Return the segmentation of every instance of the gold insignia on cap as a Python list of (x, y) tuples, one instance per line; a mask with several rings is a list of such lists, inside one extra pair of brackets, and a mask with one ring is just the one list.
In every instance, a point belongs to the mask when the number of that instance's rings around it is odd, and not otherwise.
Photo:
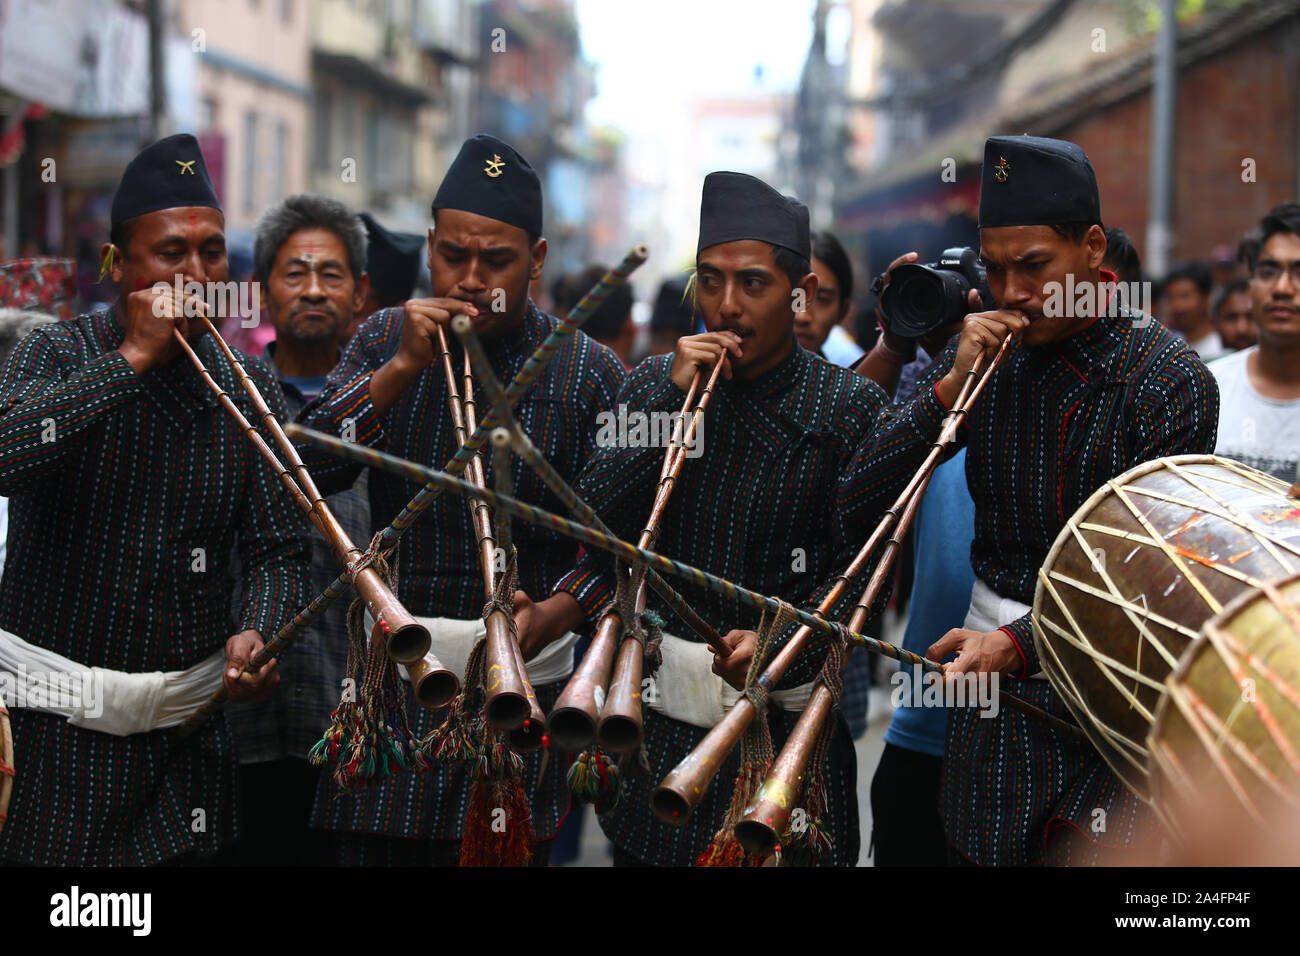
[(487, 161), (484, 171), (489, 177), (494, 178), (501, 176), (505, 164), (500, 158), (499, 154), (494, 153), (493, 158)]
[(177, 165), (180, 166), (180, 175), (184, 175), (187, 171), (191, 175), (195, 175), (193, 168), (196, 160), (184, 161), (176, 160)]
[(1001, 183), (1007, 181), (1010, 169), (1010, 165), (1005, 157), (1000, 157), (998, 162), (994, 168), (993, 174), (996, 181)]

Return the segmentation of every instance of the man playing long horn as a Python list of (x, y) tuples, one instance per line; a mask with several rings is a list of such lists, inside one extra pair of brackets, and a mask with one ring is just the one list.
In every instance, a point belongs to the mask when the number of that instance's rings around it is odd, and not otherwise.
[[(962, 331), (919, 380), (914, 401), (882, 415), (881, 427), (859, 453), (843, 488), (842, 502), (850, 527), (870, 527), (880, 489), (899, 490), (928, 452), (963, 381), (978, 361), (986, 365), (1008, 334), (1020, 342), (992, 378), (953, 446), (968, 448), (966, 470), (975, 508), (975, 535), (969, 555), (976, 577), (965, 627), (936, 636), (928, 655), (935, 662), (956, 651), (949, 673), (997, 674), (1003, 689), (1058, 717), (1070, 719), (1061, 698), (1040, 672), (1029, 614), (1038, 571), (1065, 522), (1099, 486), (1141, 462), (1169, 455), (1212, 451), (1218, 412), (1218, 389), (1201, 360), (1162, 326), (1106, 297), (1114, 275), (1100, 268), (1106, 247), (1095, 171), (1079, 146), (1060, 140), (1016, 136), (990, 138), (985, 147), (979, 212), (981, 251), (996, 308), (967, 315)], [(951, 709), (943, 770), (942, 807), (954, 861), (985, 865), (1100, 862), (1152, 833), (1150, 817), (1091, 747), (1063, 739), (1055, 730), (1007, 707), (983, 718), (974, 706)], [(1062, 302), (1061, 290), (1077, 290), (1078, 296)]]
[[(833, 492), (856, 444), (869, 435), (885, 398), (879, 387), (802, 349), (794, 338), (794, 314), (816, 295), (816, 276), (811, 272), (808, 209), (749, 175), (715, 171), (704, 182), (695, 281), (698, 306), (709, 331), (679, 339), (674, 354), (649, 358), (632, 371), (616, 399), (621, 416), (626, 406), (628, 441), (605, 441), (581, 477), (578, 491), (618, 535), (636, 538), (650, 509), (664, 453), (661, 441), (635, 441), (635, 420), (677, 411), (697, 372), (703, 382), (719, 360), (724, 368), (696, 447), (688, 455), (660, 527), (655, 550), (802, 606), (814, 607), (853, 554), (836, 530)], [(653, 787), (701, 741), (742, 690), (758, 638), (758, 616), (700, 587), (683, 585), (681, 594), (721, 633), (730, 653), (719, 658), (692, 633), (663, 636), (661, 664), (644, 718), (644, 746), (650, 773), (627, 772), (622, 800), (600, 819), (615, 847), (615, 865), (691, 865), (702, 855), (724, 819), (740, 760), (728, 758), (700, 806), (685, 826), (670, 826), (653, 816), (649, 801)], [(537, 605), (528, 624), (528, 638), (545, 640), (597, 615), (610, 590), (590, 586), (593, 580), (614, 580), (602, 556), (588, 553), (548, 600)], [(853, 747), (842, 721), (838, 720), (825, 768), (828, 785), (824, 826), (834, 841), (833, 862), (853, 866), (859, 851)], [(815, 639), (794, 664), (768, 708), (773, 744), (778, 748), (791, 729), (826, 656), (827, 643)], [(773, 654), (795, 630), (786, 626), (771, 641)], [(649, 606), (669, 622), (673, 618), (656, 597)]]
[[(306, 528), (280, 483), (223, 411), (173, 339), (178, 328), (247, 417), (256, 415), (194, 310), (199, 305), (185, 285), (227, 280), (224, 218), (194, 137), (177, 134), (150, 145), (129, 163), (113, 199), (105, 265), (122, 292), (112, 308), (38, 329), (19, 344), (0, 379), (0, 492), (11, 497), (9, 549), (0, 597), (0, 670), (63, 680), (79, 693), (46, 695), (45, 707), (12, 707), (18, 761), (31, 771), (20, 775), (0, 845), (0, 859), (28, 864), (91, 865), (203, 862), (236, 834), (235, 754), (226, 719), (218, 715), (185, 741), (169, 731), (224, 681), (232, 701), (268, 694), (278, 678), (273, 661), (255, 675), (242, 674), (244, 664), (310, 597)], [(229, 557), (237, 547), (243, 568), (241, 612), (231, 621)], [(248, 369), (279, 415), (285, 410), (273, 375), (256, 361)]]
[[(376, 313), (357, 331), (321, 395), (299, 415), (308, 426), (422, 462), (446, 463), (457, 449), (438, 343), (438, 328), (461, 314), (470, 317), (498, 376), (508, 382), (557, 323), (528, 298), (529, 282), (540, 274), (546, 257), (541, 186), (530, 164), (510, 146), (488, 135), (478, 135), (465, 142), (434, 198), (428, 257), (434, 296)], [(437, 762), (428, 776), (405, 774), (353, 795), (321, 789), (312, 824), (340, 832), (342, 862), (396, 865), (456, 865), (472, 785), (465, 771)], [(476, 634), (481, 633), (484, 593), (473, 528), (463, 501), (443, 495), (410, 530), (400, 550), (399, 597), (413, 613), (430, 617), (436, 656), (447, 665), (463, 667)], [(573, 336), (520, 401), (517, 418), (538, 449), (571, 481), (593, 452), (597, 415), (610, 405), (624, 374), (614, 353), (583, 335)], [(533, 862), (545, 864), (549, 842), (569, 806), (564, 760), (540, 750), (525, 756), (525, 789), (532, 802)], [(576, 546), (558, 535), (521, 526), (515, 534), (521, 606), (532, 596), (546, 594), (575, 560)], [(574, 636), (560, 632), (552, 643), (520, 638), (539, 706), (548, 711), (572, 669)], [(414, 483), (374, 471), (368, 476), (372, 524), (384, 527), (418, 489)], [(326, 493), (350, 486), (361, 468), (304, 447), (303, 456)], [(515, 462), (512, 478), (517, 497), (554, 510), (564, 509), (530, 470)], [(447, 712), (417, 710), (406, 693), (416, 735), (422, 736), (441, 724)], [(477, 404), (484, 419), (490, 403), (480, 393)], [(493, 482), (492, 455), (486, 455), (487, 482)]]

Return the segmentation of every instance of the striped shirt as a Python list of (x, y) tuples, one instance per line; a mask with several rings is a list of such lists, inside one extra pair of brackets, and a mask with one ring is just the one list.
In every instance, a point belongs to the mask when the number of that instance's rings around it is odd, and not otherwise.
[[(421, 463), (442, 467), (458, 449), (447, 401), (447, 386), (441, 362), (424, 369), (381, 420), (370, 401), (370, 376), (398, 352), (404, 313), (400, 308), (376, 312), (355, 334), (321, 395), (300, 412), (301, 423), (337, 435), (348, 429), (353, 440)], [(596, 415), (609, 406), (625, 373), (614, 353), (579, 331), (558, 352), (517, 406), (517, 418), (537, 449), (572, 482), (594, 450)], [(475, 538), (465, 500), (445, 494), (436, 499), (403, 536), (400, 549), (398, 597), (412, 614), (463, 619), (480, 618), (485, 598)], [(462, 772), (438, 765), (428, 778), (409, 773), (355, 795), (344, 795), (329, 781), (322, 786), (313, 816), (313, 826), (398, 837), (458, 839), (469, 797), (469, 782)], [(571, 538), (515, 521), (512, 536), (518, 552), (519, 588), (535, 598), (545, 596), (574, 562), (578, 550)], [(564, 777), (568, 762), (552, 752), (541, 780), (542, 752), (525, 755), (536, 837), (551, 836), (570, 804)], [(557, 323), (530, 302), (519, 332), (483, 343), (496, 374), (507, 383)], [(410, 480), (375, 470), (368, 475), (372, 525), (376, 531), (388, 524), (421, 487)], [(362, 467), (303, 446), (302, 456), (324, 493), (351, 487)], [(515, 459), (512, 473), (516, 498), (559, 513), (565, 509), (527, 466)], [(408, 688), (408, 709), (419, 737), (443, 722), (446, 711), (430, 712), (416, 706)], [(548, 712), (564, 682), (536, 686), (539, 705)], [(475, 389), (480, 421), (490, 406), (481, 389)], [(483, 458), (489, 487), (494, 479), (490, 450)], [(460, 349), (455, 345), (454, 367), (460, 369)]]
[[(877, 385), (795, 346), (788, 358), (754, 382), (720, 381), (704, 421), (701, 456), (685, 461), (662, 521), (656, 551), (810, 610), (815, 607), (855, 551), (839, 532), (834, 505), (836, 485), (855, 448), (869, 435), (886, 397)], [(689, 865), (703, 851), (723, 819), (739, 763), (739, 747), (722, 768), (689, 823), (678, 828), (660, 822), (649, 810), (650, 791), (705, 737), (703, 730), (647, 710), (643, 726), (651, 774), (628, 774), (625, 797), (616, 809), (600, 818), (603, 829), (619, 848), (648, 864)], [(582, 475), (579, 491), (618, 536), (635, 540), (649, 513), (663, 458), (663, 447), (628, 447), (626, 443), (602, 446)], [(837, 742), (827, 766), (829, 828), (835, 838), (835, 862), (853, 866), (858, 854), (852, 747), (842, 721), (837, 719)], [(678, 412), (686, 395), (670, 379), (671, 354), (646, 359), (632, 371), (616, 399), (628, 412)], [(687, 581), (673, 583), (692, 607), (720, 632), (758, 628), (760, 613)], [(556, 589), (571, 592), (590, 617), (609, 594), (610, 565), (603, 555), (587, 554)], [(785, 689), (815, 679), (825, 657), (826, 644), (814, 637), (778, 685)], [(769, 720), (778, 749), (798, 717), (773, 706)], [(662, 615), (671, 633), (688, 640), (698, 640), (650, 591), (648, 604)], [(831, 614), (840, 615), (858, 596), (851, 593)], [(775, 643), (781, 646), (797, 629), (791, 624)]]
[[(0, 376), (0, 492), (10, 496), (10, 548), (0, 591), (0, 627), (80, 663), (129, 672), (187, 669), (222, 648), (231, 635), (250, 627), (268, 639), (309, 599), (307, 527), (278, 481), (183, 356), (138, 378), (118, 350), (124, 331), (111, 309), (40, 328), (21, 342)], [(12, 711), (19, 767), (9, 824), (0, 836), (0, 859), (55, 865), (152, 864), (190, 851), (212, 852), (235, 836), (234, 753), (225, 717), (218, 714), (182, 743), (167, 729), (121, 737), (71, 726), (55, 715)], [(255, 413), (225, 361), (208, 336), (194, 347), (215, 378), (251, 420)], [(260, 362), (243, 360), (274, 412), (284, 414), (276, 380)], [(245, 569), (240, 614), (231, 616), (229, 554), (237, 547)], [(205, 826), (193, 826), (201, 809)]]
[[(1218, 416), (1218, 389), (1205, 364), (1158, 323), (1125, 310), (1117, 317), (1101, 318), (1067, 340), (1039, 347), (1016, 347), (987, 385), (949, 452), (968, 445), (967, 476), (977, 515), (970, 561), (977, 575), (1002, 595), (1032, 605), (1038, 571), (1062, 527), (1083, 502), (1108, 480), (1147, 460), (1182, 453), (1209, 453), (1213, 448)], [(921, 375), (913, 402), (886, 410), (876, 433), (858, 454), (840, 497), (845, 517), (856, 536), (865, 537), (879, 515), (881, 499), (896, 496), (930, 450), (947, 412), (937, 393), (937, 383), (952, 367), (960, 337), (954, 337), (941, 356)], [(1040, 671), (1028, 614), (1006, 628), (1025, 661), (1017, 677)]]

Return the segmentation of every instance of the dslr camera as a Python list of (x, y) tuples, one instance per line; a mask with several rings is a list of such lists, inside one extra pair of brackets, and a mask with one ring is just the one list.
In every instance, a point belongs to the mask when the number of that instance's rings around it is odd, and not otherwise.
[(993, 304), (987, 281), (986, 271), (979, 263), (975, 249), (954, 247), (945, 250), (937, 262), (926, 264), (908, 263), (895, 267), (886, 286), (883, 275), (875, 281), (884, 288), (880, 298), (880, 309), (893, 333), (906, 339), (917, 339), (942, 326), (962, 320), (972, 310), (967, 300), (970, 289), (978, 290), (984, 308), (991, 308)]

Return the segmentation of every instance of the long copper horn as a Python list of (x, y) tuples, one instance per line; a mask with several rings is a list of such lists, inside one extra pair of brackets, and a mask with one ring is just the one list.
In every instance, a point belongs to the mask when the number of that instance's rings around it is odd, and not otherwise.
[[(832, 694), (819, 680), (784, 746), (773, 762), (767, 777), (746, 809), (744, 816), (735, 826), (734, 835), (747, 853), (772, 853), (786, 829), (792, 812), (806, 784), (807, 768), (812, 751), (826, 721), (834, 712)], [(848, 623), (849, 630), (857, 631), (866, 623), (870, 608), (869, 604), (858, 603)], [(854, 649), (850, 646), (843, 658), (846, 662)]]
[[(516, 639), (511, 639), (510, 644), (515, 653), (517, 670), (522, 679), (530, 709), (529, 715), (520, 727), (506, 732), (510, 745), (516, 752), (531, 752), (547, 744), (545, 717), (537, 700), (522, 651)], [(494, 489), (498, 494), (513, 496), (513, 487), (510, 434), (506, 427), (498, 427), (492, 430), (490, 438), (493, 449), (494, 475)], [(498, 546), (507, 554), (512, 550), (511, 518), (499, 512), (496, 516), (496, 534)], [(466, 368), (466, 389), (471, 390), (473, 386), (470, 369)], [(471, 357), (467, 349), (467, 360)]]
[[(557, 747), (570, 751), (582, 751), (595, 740), (602, 710), (605, 706), (615, 662), (621, 656), (622, 622), (617, 612), (604, 615), (598, 623), (591, 643), (552, 710), (548, 722), (550, 737)], [(698, 371), (692, 381), (671, 441), (665, 452), (660, 479), (662, 483), (674, 458), (674, 445), (694, 402), (700, 379)], [(653, 532), (643, 532), (641, 540), (647, 549), (653, 540)], [(638, 720), (633, 732), (638, 742), (640, 733)], [(620, 749), (634, 749), (636, 741), (626, 748), (619, 740)], [(617, 735), (620, 726), (616, 724), (609, 728)], [(635, 680), (639, 688), (640, 678), (638, 674)]]
[(516, 667), (522, 678), (529, 707), (529, 714), (520, 726), (506, 732), (511, 748), (518, 752), (527, 752), (537, 750), (548, 742), (546, 719), (537, 701), (533, 686), (527, 675), (526, 664), (517, 642), (512, 640), (510, 644), (516, 656)]
[(624, 637), (619, 646), (609, 684), (609, 690), (596, 724), (597, 744), (607, 751), (617, 753), (633, 751), (640, 746), (643, 735), (643, 722), (641, 696), (643, 684), (644, 652), (640, 642)]
[[(770, 853), (778, 844), (788, 825), (790, 816), (800, 795), (806, 790), (808, 765), (812, 750), (826, 722), (833, 715), (834, 705), (830, 690), (819, 679), (793, 731), (773, 763), (766, 778), (735, 828), (735, 838), (750, 853)], [(850, 630), (857, 631), (866, 623), (872, 602), (878, 594), (917, 512), (934, 470), (930, 468), (916, 486), (896, 523), (874, 572), (847, 625)], [(963, 394), (953, 406), (969, 410), (977, 393), (972, 393), (968, 399)], [(846, 663), (854, 648), (849, 646), (843, 659)]]
[(411, 664), (406, 665), (416, 702), (421, 706), (432, 710), (441, 708), (451, 701), (459, 691), (459, 680), (455, 673), (444, 667), (434, 653), (430, 652)]
[(595, 738), (600, 711), (605, 702), (611, 673), (619, 647), (622, 630), (621, 621), (617, 614), (606, 614), (598, 624), (591, 643), (551, 711), (547, 724), (550, 737), (555, 746), (568, 751), (580, 751), (588, 747)]
[[(609, 529), (528, 439), (509, 408), (509, 398), (491, 368), (467, 317), (460, 316), (452, 320), (452, 328), (461, 339), (480, 386), (486, 392), (501, 426), (493, 432), (494, 444), (506, 443), (578, 520), (587, 522), (602, 533), (609, 533)], [(565, 749), (582, 750), (594, 740), (595, 727), (604, 698), (611, 666), (618, 642), (618, 630), (609, 631), (597, 627), (596, 654), (587, 656), (577, 669), (577, 687), (586, 684), (586, 706), (560, 709), (558, 724), (547, 727), (552, 741)], [(657, 572), (647, 569), (646, 582), (691, 631), (712, 647), (723, 648), (718, 633), (683, 601), (681, 597)], [(679, 440), (680, 431), (674, 430), (673, 441)], [(687, 401), (681, 418), (692, 405)], [(600, 656), (603, 649), (608, 651), (608, 657)], [(676, 424), (679, 430), (683, 424), (680, 419)], [(555, 726), (561, 731), (557, 736)]]
[[(640, 746), (643, 738), (643, 717), (641, 696), (644, 666), (643, 649), (639, 642), (624, 637), (618, 651), (605, 703), (597, 723), (597, 740), (602, 748), (611, 752), (629, 752)], [(653, 547), (665, 511), (686, 456), (686, 450), (694, 440), (725, 361), (725, 353), (714, 366), (678, 442), (676, 433), (666, 451), (654, 502), (641, 537), (640, 547), (647, 550)], [(646, 582), (642, 578), (635, 596), (635, 614), (643, 614), (646, 602)], [(678, 423), (686, 418), (685, 409), (690, 408), (701, 376), (697, 369)], [(718, 646), (719, 653), (725, 653), (725, 647)]]
[[(486, 640), (484, 652), (484, 673), (485, 711), (489, 723), (498, 730), (512, 731), (521, 728), (530, 715), (529, 692), (517, 662), (510, 618), (498, 607), (485, 618)], [(448, 388), (448, 403), (458, 444), (463, 447), (469, 434), (477, 427), (471, 379), (464, 383), (470, 394), (462, 396), (445, 331), (440, 324), (437, 330), (442, 362)], [(486, 594), (490, 600), (496, 588), (498, 551), (495, 540), (491, 510), (483, 500), (470, 500), (468, 504), (477, 541), (479, 562)], [(486, 487), (481, 454), (476, 453), (466, 468), (466, 478), (481, 489)]]
[[(704, 795), (717, 772), (732, 752), (757, 713), (749, 697), (742, 696), (720, 722), (711, 729), (697, 747), (668, 774), (652, 794), (651, 807), (657, 817), (670, 824), (681, 825), (688, 821)], [(926, 485), (962, 420), (1007, 352), (1011, 340), (1008, 336), (983, 374), (979, 361), (968, 374), (929, 454), (892, 506), (885, 513), (869, 538), (820, 604), (818, 615), (829, 613), (900, 518), (906, 514), (909, 523)], [(811, 627), (801, 626), (773, 658), (758, 679), (758, 684), (771, 692), (814, 634)], [(860, 603), (869, 607), (882, 588), (897, 546), (887, 549), (873, 573)]]
[[(427, 630), (408, 613), (377, 572), (368, 567), (355, 571), (350, 570), (363, 553), (351, 541), (328, 507), (303, 463), (264, 398), (206, 314), (200, 312), (200, 316), (251, 400), (257, 413), (294, 470), (293, 476), (239, 410), (225, 390), (219, 385), (180, 331), (173, 328), (173, 336), (221, 404), (254, 444), (289, 490), (293, 499), (322, 533), (351, 575), (353, 584), (385, 636), (387, 652), (393, 660), (405, 664), (419, 660), (429, 652), (430, 638)], [(443, 687), (447, 683), (445, 676), (437, 682)], [(456, 676), (447, 670), (446, 674), (454, 681)]]
[[(581, 301), (546, 337), (511, 380), (508, 390), (504, 389), (503, 409), (509, 410), (539, 377), (549, 361), (609, 294), (646, 260), (649, 252), (644, 245), (637, 245), (588, 292)], [(298, 637), (307, 625), (318, 618), (351, 585), (352, 575), (345, 568), (326, 589), (280, 629), (249, 662), (245, 671), (254, 673), (275, 658)], [(432, 482), (426, 482), (381, 534), (384, 548), (393, 547), (422, 511), (440, 492)], [(178, 735), (186, 738), (222, 707), (226, 699), (225, 687), (214, 691), (204, 703), (177, 728)], [(458, 448), (456, 455), (446, 466), (451, 475), (461, 475), (471, 451)], [(653, 580), (656, 591), (672, 593), (665, 582), (656, 576)], [(484, 436), (476, 435), (472, 439), (476, 448)], [(459, 687), (459, 679), (451, 673), (448, 678)]]
[[(819, 679), (792, 732), (735, 829), (736, 840), (750, 853), (769, 853), (777, 846), (799, 797), (806, 787), (808, 765), (812, 750), (834, 708), (831, 692)], [(932, 469), (916, 487), (895, 524), (875, 569), (847, 624), (849, 630), (858, 631), (867, 622), (871, 606), (892, 568), (893, 561), (911, 525), (932, 475)], [(846, 649), (844, 661), (852, 654), (853, 646)], [(966, 399), (962, 395), (954, 408)]]

